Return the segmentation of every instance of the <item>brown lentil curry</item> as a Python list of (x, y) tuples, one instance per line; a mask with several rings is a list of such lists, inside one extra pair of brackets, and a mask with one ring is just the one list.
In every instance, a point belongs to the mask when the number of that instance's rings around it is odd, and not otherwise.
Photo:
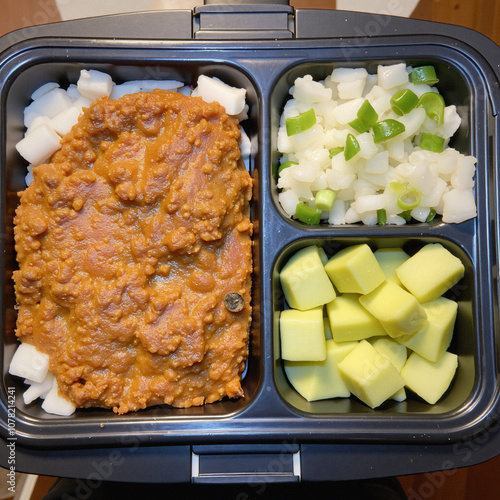
[[(51, 371), (55, 374), (61, 393), (80, 407), (108, 407), (121, 414), (163, 402), (176, 407), (187, 407), (243, 396), (240, 380), (247, 354), (250, 318), (251, 258), (251, 225), (249, 215), (252, 181), (241, 160), (238, 122), (217, 103), (206, 103), (200, 98), (159, 91), (126, 95), (118, 100), (100, 99), (88, 107), (49, 162), (33, 169), (34, 182), (22, 193), (15, 219), (15, 239), (19, 269), (13, 273), (18, 307), (17, 336), (23, 342), (28, 342), (49, 355)], [(232, 312), (225, 307), (224, 299), (228, 293), (239, 293), (244, 300), (243, 310)]]

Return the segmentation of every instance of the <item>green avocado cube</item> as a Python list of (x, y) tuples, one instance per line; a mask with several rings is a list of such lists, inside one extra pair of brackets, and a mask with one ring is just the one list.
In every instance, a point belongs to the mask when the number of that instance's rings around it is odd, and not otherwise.
[(334, 299), (336, 295), (333, 285), (325, 271), (321, 258), (318, 246), (311, 245), (296, 252), (285, 264), (280, 273), (280, 280), (285, 299), (290, 307), (301, 310), (308, 310), (327, 303)]
[(427, 316), (427, 322), (415, 334), (402, 336), (397, 338), (397, 342), (409, 348), (423, 357), (432, 362), (437, 362), (448, 348), (451, 342), (457, 315), (458, 305), (455, 301), (441, 297), (433, 301), (422, 304)]
[(349, 391), (366, 404), (372, 408), (376, 408), (403, 388), (405, 384), (404, 380), (391, 362), (386, 357), (381, 354), (366, 340), (362, 340), (358, 344), (338, 365), (339, 370)]
[(401, 372), (401, 375), (405, 381), (406, 387), (410, 389), (430, 404), (435, 404), (443, 395), (451, 384), (458, 366), (458, 356), (447, 351), (437, 362), (430, 362), (416, 353), (411, 354)]
[[(390, 337), (378, 337), (376, 338), (369, 339), (370, 344), (381, 354), (387, 358), (392, 363), (396, 369), (400, 372), (407, 360), (407, 350), (405, 346), (401, 345)], [(403, 387), (389, 398), (400, 402), (406, 400), (406, 392), (404, 387)]]
[(388, 334), (394, 338), (402, 335), (414, 333), (423, 326), (426, 321), (427, 317), (426, 313), (424, 309), (414, 296), (391, 281), (386, 281), (369, 294), (360, 296), (359, 301), (370, 313), (378, 319)]
[(295, 361), (323, 361), (326, 357), (326, 342), (323, 321), (323, 306), (304, 311), (289, 309), (282, 311), (280, 315), (280, 325), (281, 357), (286, 360)]
[(378, 249), (373, 253), (385, 275), (387, 280), (392, 281), (401, 286), (401, 283), (396, 273), (396, 269), (407, 260), (411, 257), (401, 248), (384, 248)]
[(405, 346), (400, 344), (391, 338), (387, 337), (378, 337), (369, 340), (370, 344), (381, 354), (387, 358), (395, 367), (400, 372), (407, 360), (407, 350)]
[(337, 342), (353, 341), (365, 339), (375, 336), (386, 335), (386, 333), (380, 322), (360, 304), (357, 294), (344, 294), (337, 297), (326, 305), (326, 309), (329, 321), (333, 339)]
[(438, 243), (435, 243), (426, 245), (395, 270), (397, 275), (404, 287), (408, 290), (422, 303), (431, 301), (438, 298), (458, 282), (464, 276), (465, 268), (461, 260), (455, 256), (448, 250)]
[(342, 397), (349, 397), (350, 393), (345, 384), (338, 370), (338, 363), (343, 360), (345, 356), (354, 349), (357, 344), (356, 342), (347, 342), (339, 344), (332, 340), (326, 340), (326, 360), (316, 362), (284, 361), (284, 369), (288, 379), (297, 392), (303, 396), (307, 401), (313, 401), (331, 398)]
[(325, 270), (338, 291), (342, 293), (358, 293), (365, 294), (371, 292), (385, 280), (385, 276), (370, 247), (366, 244), (360, 244), (344, 248), (331, 257), (325, 266)]

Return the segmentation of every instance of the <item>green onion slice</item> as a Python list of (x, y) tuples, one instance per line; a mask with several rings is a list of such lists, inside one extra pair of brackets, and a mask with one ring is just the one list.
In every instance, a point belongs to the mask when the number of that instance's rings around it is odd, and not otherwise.
[(379, 143), (385, 141), (394, 137), (400, 134), (405, 131), (405, 127), (403, 123), (393, 119), (387, 119), (376, 123), (373, 127), (374, 141), (375, 143)]
[(312, 127), (316, 124), (316, 116), (313, 107), (307, 111), (303, 112), (296, 116), (287, 118), (285, 123), (288, 136), (296, 135)]
[(414, 68), (413, 69), (409, 76), (411, 82), (415, 84), (426, 84), (431, 86), (439, 82), (439, 80), (436, 75), (435, 68), (432, 66), (428, 65)]
[(363, 103), (357, 113), (357, 117), (367, 124), (371, 126), (376, 123), (378, 119), (378, 115), (377, 113), (369, 101), (365, 99)]
[(359, 133), (363, 133), (369, 130), (376, 123), (378, 119), (378, 115), (374, 108), (368, 100), (365, 100), (358, 110), (356, 119), (349, 123), (350, 126)]
[(419, 143), (419, 147), (422, 149), (438, 153), (443, 152), (444, 146), (444, 138), (437, 135), (423, 132), (420, 139)]
[(426, 223), (428, 223), (432, 221), (435, 217), (437, 214), (436, 210), (434, 208), (430, 208), (430, 210), (429, 214), (426, 219)]
[(341, 152), (344, 151), (344, 147), (340, 146), (332, 148), (329, 151), (329, 157), (332, 158)]
[(291, 160), (283, 163), (278, 167), (278, 176), (284, 169), (288, 168), (293, 165), (297, 165), (299, 163)]
[(319, 208), (313, 208), (307, 205), (303, 202), (299, 202), (296, 207), (295, 213), (295, 217), (299, 220), (309, 225), (314, 225), (319, 224), (322, 212)]
[(408, 210), (404, 211), (399, 214), (398, 215), (403, 218), (406, 222), (410, 222), (412, 218), (411, 214), (411, 210)]
[(366, 125), (358, 116), (357, 118), (350, 122), (349, 123), (350, 126), (357, 132), (361, 134), (367, 132), (370, 128), (370, 126)]
[(408, 113), (416, 107), (419, 100), (417, 96), (414, 92), (409, 89), (403, 89), (396, 92), (392, 97), (390, 101), (392, 110), (398, 115), (401, 116)]
[(344, 151), (344, 156), (346, 161), (348, 161), (352, 158), (360, 151), (360, 147), (359, 143), (356, 138), (353, 134), (348, 134), (346, 139), (346, 143)]
[(315, 200), (315, 207), (323, 211), (329, 211), (332, 209), (336, 196), (335, 192), (329, 189), (320, 190), (316, 193)]
[(271, 165), (271, 170), (272, 176), (275, 180), (278, 176), (278, 164), (275, 162), (274, 161)]
[(436, 92), (426, 92), (419, 98), (417, 106), (425, 109), (427, 116), (435, 121), (439, 125), (443, 124), (444, 120), (445, 101), (442, 95)]
[(407, 188), (402, 191), (399, 196), (397, 201), (398, 207), (404, 211), (410, 211), (418, 206), (421, 200), (421, 194), (419, 190), (415, 188)]
[(387, 221), (387, 214), (385, 209), (381, 209), (377, 210), (377, 224), (380, 225), (385, 225)]

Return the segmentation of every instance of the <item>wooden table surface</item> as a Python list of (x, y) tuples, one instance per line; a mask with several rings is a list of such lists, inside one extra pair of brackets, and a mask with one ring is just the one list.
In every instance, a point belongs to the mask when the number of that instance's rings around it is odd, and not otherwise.
[[(500, 0), (421, 0), (411, 17), (417, 19), (430, 20), (460, 25), (477, 30), (490, 38), (500, 45)], [(54, 0), (1, 0), (0, 35), (18, 28), (58, 21), (61, 19)], [(322, 8), (333, 9), (336, 4), (335, 0), (290, 0), (290, 4), (297, 8)], [(387, 0), (389, 6), (393, 3), (399, 0)]]
[[(410, 500), (428, 499), (439, 500), (495, 500), (500, 498), (500, 456), (485, 463), (470, 467), (456, 469), (442, 473), (421, 474), (401, 477), (400, 480)], [(464, 26), (479, 31), (500, 45), (500, 0), (420, 0), (411, 18), (436, 21)], [(53, 0), (0, 0), (2, 9), (0, 17), (0, 35), (19, 28), (59, 21), (61, 18)], [(335, 8), (335, 0), (290, 0), (290, 4), (296, 8)], [(40, 499), (44, 495), (53, 478), (41, 478), (31, 500)]]

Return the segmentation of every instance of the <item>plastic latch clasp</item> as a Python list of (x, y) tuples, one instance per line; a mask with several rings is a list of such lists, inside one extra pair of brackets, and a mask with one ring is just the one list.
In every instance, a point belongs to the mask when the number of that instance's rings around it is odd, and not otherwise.
[(238, 4), (236, 5), (205, 5), (194, 8), (193, 17), (193, 38), (199, 39), (289, 39), (294, 37), (294, 21), (293, 16), (294, 10), (290, 5), (274, 4)]
[(284, 449), (253, 447), (242, 449), (229, 446), (226, 453), (219, 449), (212, 450), (208, 447), (193, 447), (191, 455), (191, 474), (193, 483), (223, 484), (230, 483), (254, 483), (299, 482), (301, 478), (301, 466), (300, 447), (296, 445), (292, 448)]

